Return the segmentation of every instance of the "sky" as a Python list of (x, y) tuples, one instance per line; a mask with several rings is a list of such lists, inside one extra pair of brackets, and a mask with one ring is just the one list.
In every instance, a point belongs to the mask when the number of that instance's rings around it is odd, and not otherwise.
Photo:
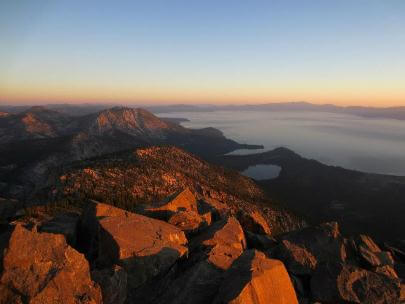
[(67, 1), (49, 0), (0, 0), (0, 104), (11, 104), (107, 102), (160, 104), (189, 103), (241, 104), (296, 101), (345, 105), (386, 106), (405, 106), (405, 0), (281, 0), (277, 1), (199, 0), (161, 0), (139, 1), (71, 0)]

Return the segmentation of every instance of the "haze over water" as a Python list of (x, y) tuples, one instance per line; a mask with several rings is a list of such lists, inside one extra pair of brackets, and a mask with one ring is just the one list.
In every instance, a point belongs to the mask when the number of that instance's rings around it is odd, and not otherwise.
[(159, 115), (166, 117), (183, 117), (191, 121), (182, 123), (185, 127), (195, 128), (212, 127), (220, 129), (225, 136), (241, 143), (264, 145), (265, 150), (247, 151), (239, 150), (232, 154), (244, 154), (260, 152), (273, 149), (281, 146), (289, 148), (305, 157), (315, 159), (329, 165), (335, 165), (350, 169), (376, 173), (400, 175), (405, 175), (405, 121), (385, 119), (371, 119), (350, 115), (319, 112), (267, 112), (245, 111), (217, 111), (213, 112), (196, 112), (164, 113)]

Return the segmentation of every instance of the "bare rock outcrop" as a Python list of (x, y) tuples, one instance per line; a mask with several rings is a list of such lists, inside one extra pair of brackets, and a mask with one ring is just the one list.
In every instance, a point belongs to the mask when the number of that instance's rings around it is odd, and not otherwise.
[[(100, 266), (107, 266), (115, 264), (122, 266), (128, 272), (128, 282), (129, 288), (136, 288), (155, 276), (165, 272), (181, 257), (187, 253), (187, 240), (183, 232), (176, 227), (165, 222), (129, 212), (118, 208), (99, 203), (91, 205), (85, 216), (84, 225), (90, 225), (89, 236), (97, 240), (92, 242), (97, 248), (97, 264)], [(91, 228), (96, 223), (97, 231), (96, 235), (92, 235)]]
[(14, 297), (17, 302), (19, 297), (25, 301), (22, 302), (43, 304), (50, 303), (102, 303), (102, 298), (99, 286), (91, 280), (89, 265), (85, 257), (67, 244), (63, 235), (52, 234), (48, 233), (39, 233), (35, 231), (29, 231), (21, 225), (17, 225), (12, 233), (7, 246), (3, 261), (3, 272), (1, 278), (2, 289), (7, 291), (0, 294), (0, 298), (5, 297), (10, 300)]
[(209, 226), (211, 223), (211, 212), (204, 215), (200, 215), (200, 214), (194, 211), (181, 211), (176, 213), (169, 218), (168, 223), (173, 225), (177, 227), (183, 231), (188, 234), (194, 234), (198, 232), (203, 228)]
[(244, 211), (240, 211), (238, 214), (238, 219), (241, 225), (245, 231), (249, 231), (253, 233), (260, 234), (265, 234), (270, 235), (271, 231), (269, 226), (259, 211), (256, 210), (248, 212)]
[(147, 209), (147, 211), (152, 212), (172, 212), (174, 213), (180, 211), (197, 211), (197, 201), (194, 195), (188, 187), (179, 193), (175, 194), (160, 202), (154, 204)]
[(331, 223), (325, 223), (318, 226), (304, 228), (303, 230), (294, 231), (280, 237), (280, 244), (271, 251), (272, 256), (281, 260), (285, 263), (289, 272), (299, 275), (307, 275), (312, 274), (318, 264), (329, 261), (345, 262), (347, 253), (344, 239), (341, 235), (337, 223), (333, 222)]
[(206, 253), (208, 262), (209, 262), (219, 268), (224, 270), (228, 269), (234, 260), (239, 257), (246, 248), (246, 241), (243, 230), (236, 218), (232, 217), (228, 217), (215, 223), (193, 240), (192, 245), (191, 243), (192, 248), (198, 246)]
[(242, 228), (236, 218), (232, 217), (228, 217), (216, 222), (190, 241), (190, 256), (187, 262), (171, 275), (163, 280), (164, 291), (151, 303), (159, 303), (184, 304), (193, 303), (198, 304), (211, 303), (215, 296), (222, 281), (224, 273), (243, 252), (246, 248), (246, 242)]
[(188, 234), (195, 234), (203, 228), (211, 224), (211, 211), (202, 209), (194, 194), (190, 190), (189, 188), (185, 188), (184, 190), (174, 194), (163, 200), (157, 203), (139, 207), (139, 212), (147, 216), (166, 221), (171, 224), (177, 227)]
[(201, 304), (212, 303), (215, 296), (222, 281), (224, 271), (206, 260), (201, 260), (189, 267), (178, 270), (163, 280), (162, 288), (160, 287), (161, 292), (154, 301), (149, 301), (149, 296), (146, 300), (138, 302), (158, 304), (186, 304), (190, 303), (197, 304)]
[(243, 253), (232, 265), (230, 269), (226, 272), (224, 280), (219, 289), (219, 293), (213, 303), (218, 304), (230, 303), (234, 304), (293, 304), (298, 302), (294, 289), (289, 276), (282, 262), (281, 261), (267, 258), (264, 253), (254, 250), (248, 250)]
[(311, 289), (313, 297), (319, 301), (327, 303), (340, 303), (344, 302), (357, 303), (384, 303), (388, 304), (399, 303), (400, 288), (398, 280), (388, 276), (356, 267), (351, 265), (338, 263), (327, 263), (318, 267), (311, 280)]

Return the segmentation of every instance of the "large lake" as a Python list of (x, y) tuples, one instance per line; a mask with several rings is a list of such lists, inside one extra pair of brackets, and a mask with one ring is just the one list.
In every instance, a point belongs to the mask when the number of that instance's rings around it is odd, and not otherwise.
[[(212, 112), (193, 112), (163, 113), (158, 115), (164, 117), (180, 117), (189, 119), (191, 121), (182, 123), (183, 126), (193, 128), (214, 127), (220, 129), (226, 137), (233, 139), (241, 143), (264, 145), (266, 151), (282, 146), (289, 148), (305, 157), (315, 159), (327, 164), (341, 166), (347, 168), (370, 172), (400, 175), (405, 175), (405, 121), (386, 119), (372, 119), (349, 115), (314, 112), (267, 112), (245, 111), (216, 111)], [(247, 151), (238, 150), (233, 154), (256, 152), (251, 150)], [(264, 150), (255, 150), (259, 152)]]

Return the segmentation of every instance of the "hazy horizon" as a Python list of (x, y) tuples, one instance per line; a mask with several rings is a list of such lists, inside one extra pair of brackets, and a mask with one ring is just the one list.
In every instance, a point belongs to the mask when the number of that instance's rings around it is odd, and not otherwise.
[(0, 37), (2, 44), (0, 51), (0, 100), (4, 103), (22, 104), (27, 103), (80, 103), (87, 102), (164, 104), (181, 103), (251, 104), (303, 100), (318, 104), (355, 105), (384, 107), (405, 105), (405, 30), (405, 2), (400, 0), (386, 1), (371, 0), (351, 1), (220, 1), (189, 2), (177, 1), (132, 2), (23, 0), (19, 1), (3, 1), (0, 5)]
[(166, 107), (175, 106), (185, 106), (208, 107), (216, 107), (239, 106), (252, 106), (288, 104), (303, 104), (321, 106), (334, 106), (343, 108), (360, 107), (378, 109), (405, 108), (405, 105), (396, 105), (380, 106), (348, 104), (326, 103), (317, 103), (305, 101), (289, 101), (254, 103), (247, 103), (249, 102), (241, 103), (209, 103), (177, 102), (158, 103), (136, 102), (128, 103), (116, 102), (55, 102), (50, 101), (48, 102), (30, 102), (14, 103), (0, 100), (0, 106), (5, 107), (16, 107), (53, 106), (61, 105), (80, 106), (95, 106), (128, 107), (141, 107), (168, 106)]

